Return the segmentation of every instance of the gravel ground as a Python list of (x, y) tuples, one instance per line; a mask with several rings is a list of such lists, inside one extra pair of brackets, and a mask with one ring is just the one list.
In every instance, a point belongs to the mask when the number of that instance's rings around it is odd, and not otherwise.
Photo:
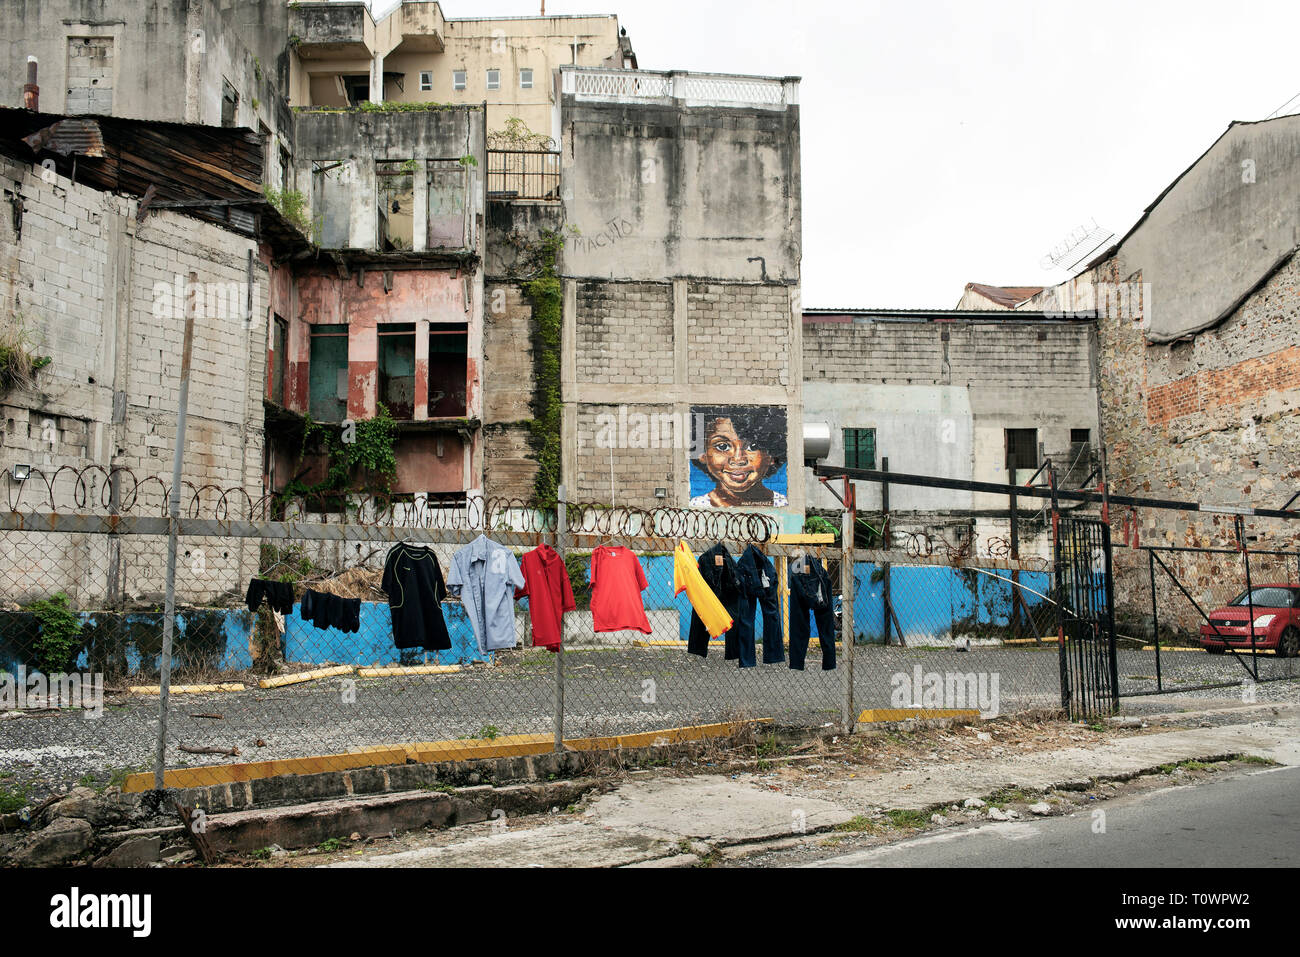
[[(372, 745), (554, 731), (554, 655), (532, 649), (499, 655), (495, 666), (476, 665), (454, 674), (376, 678), (331, 678), (275, 689), (173, 697), (169, 718), (169, 768), (338, 753)], [(570, 737), (644, 731), (743, 717), (768, 717), (783, 725), (823, 726), (839, 720), (844, 669), (824, 673), (814, 650), (805, 672), (772, 665), (740, 670), (716, 649), (703, 661), (678, 648), (573, 648), (565, 653), (565, 735)], [(33, 799), (76, 782), (102, 785), (151, 766), (158, 723), (157, 698), (109, 692), (101, 718), (89, 719), (74, 711), (0, 712), (0, 810), (20, 796)], [(918, 665), (923, 672), (997, 675), (1002, 714), (1058, 706), (1058, 659), (1054, 648), (976, 647), (970, 650), (859, 646), (855, 656), (855, 703), (858, 708), (898, 706), (892, 693), (902, 674), (910, 682)], [(1233, 658), (1181, 652), (1161, 656), (1168, 687), (1175, 681), (1236, 680), (1245, 673)], [(1154, 675), (1154, 653), (1124, 652), (1120, 665), (1122, 686), (1142, 689), (1130, 675)], [(1258, 701), (1300, 700), (1300, 682), (1261, 683), (1256, 690)], [(1125, 700), (1125, 711), (1168, 711), (1176, 704), (1175, 697)], [(239, 748), (239, 756), (183, 753), (181, 746)], [(1272, 669), (1295, 668), (1296, 660), (1269, 660)], [(1232, 688), (1204, 692), (1208, 698), (1230, 698)]]

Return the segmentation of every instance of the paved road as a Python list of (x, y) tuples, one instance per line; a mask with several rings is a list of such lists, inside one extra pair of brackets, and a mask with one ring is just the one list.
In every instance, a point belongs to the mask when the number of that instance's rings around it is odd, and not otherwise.
[[(1151, 867), (1292, 867), (1300, 865), (1300, 767), (1286, 767), (1245, 773), (1198, 784), (1164, 789), (1106, 802), (1103, 807), (1058, 818), (1021, 822), (992, 823), (971, 828), (952, 829), (899, 843), (824, 859), (808, 866), (827, 867)], [(1096, 824), (1104, 822), (1104, 833), (1095, 833)]]

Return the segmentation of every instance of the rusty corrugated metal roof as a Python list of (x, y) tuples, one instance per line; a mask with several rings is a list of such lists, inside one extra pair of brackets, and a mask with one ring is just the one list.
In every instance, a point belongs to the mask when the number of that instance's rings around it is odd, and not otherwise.
[(41, 129), (22, 139), (33, 151), (45, 150), (66, 156), (73, 155), (101, 158), (105, 155), (103, 136), (99, 126), (95, 121), (87, 119), (67, 118)]

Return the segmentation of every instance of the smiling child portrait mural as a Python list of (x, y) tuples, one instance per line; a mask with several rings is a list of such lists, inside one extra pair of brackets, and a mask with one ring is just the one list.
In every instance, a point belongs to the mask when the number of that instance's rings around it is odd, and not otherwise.
[(737, 406), (692, 406), (691, 479), (690, 506), (694, 508), (725, 508), (786, 507), (788, 482), (786, 463), (787, 437), (786, 409), (781, 406)]

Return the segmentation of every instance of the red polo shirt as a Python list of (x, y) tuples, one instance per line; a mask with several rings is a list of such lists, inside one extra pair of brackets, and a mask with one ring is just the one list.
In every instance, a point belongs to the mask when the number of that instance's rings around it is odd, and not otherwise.
[(576, 606), (565, 564), (552, 547), (543, 544), (523, 555), (520, 563), (525, 585), (515, 591), (515, 599), (526, 597), (529, 599), (529, 611), (533, 635), (533, 645), (557, 650), (562, 641), (562, 616), (565, 611), (574, 611)]

